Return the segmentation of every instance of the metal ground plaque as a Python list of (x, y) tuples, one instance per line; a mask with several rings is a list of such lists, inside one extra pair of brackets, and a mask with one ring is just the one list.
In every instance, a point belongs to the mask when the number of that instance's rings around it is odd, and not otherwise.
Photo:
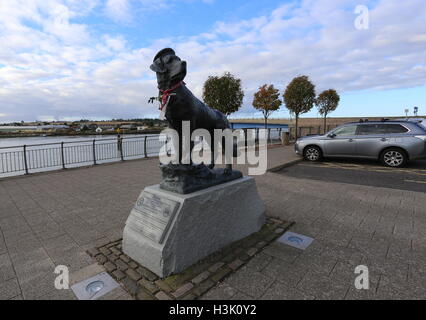
[(288, 231), (282, 235), (277, 241), (288, 245), (299, 249), (304, 250), (312, 243), (314, 239), (310, 237), (296, 233), (289, 231)]
[(103, 272), (84, 280), (71, 286), (72, 290), (79, 300), (95, 300), (108, 293), (119, 286), (119, 285), (107, 272)]
[(131, 222), (130, 226), (141, 234), (158, 243), (162, 243), (166, 234), (179, 206), (179, 202), (165, 198), (149, 192), (145, 191), (139, 199), (138, 199), (134, 208), (134, 214), (130, 215), (128, 223)]

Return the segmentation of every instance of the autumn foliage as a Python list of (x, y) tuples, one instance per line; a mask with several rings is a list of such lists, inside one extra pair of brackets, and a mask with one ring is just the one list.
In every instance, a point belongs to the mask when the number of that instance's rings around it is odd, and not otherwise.
[(282, 103), (282, 102), (279, 98), (280, 94), (278, 89), (275, 89), (273, 85), (264, 84), (264, 85), (260, 87), (258, 91), (254, 94), (254, 98), (252, 104), (254, 108), (261, 111), (264, 117), (265, 121), (265, 128), (267, 128), (267, 120), (274, 111), (278, 110)]

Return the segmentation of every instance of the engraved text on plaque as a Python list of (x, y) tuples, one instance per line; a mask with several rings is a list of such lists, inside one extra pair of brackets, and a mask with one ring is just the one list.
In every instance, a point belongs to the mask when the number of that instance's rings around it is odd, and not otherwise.
[(145, 191), (138, 200), (134, 208), (134, 215), (131, 216), (132, 222), (130, 226), (141, 234), (160, 244), (162, 243), (177, 210), (179, 206), (179, 202), (158, 196), (158, 195), (151, 193)]

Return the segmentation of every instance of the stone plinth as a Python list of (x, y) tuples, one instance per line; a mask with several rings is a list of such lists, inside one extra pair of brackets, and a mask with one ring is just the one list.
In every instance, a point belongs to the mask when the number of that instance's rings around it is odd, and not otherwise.
[(212, 253), (235, 241), (239, 240), (259, 230), (265, 222), (265, 206), (258, 194), (254, 179), (250, 177), (245, 177), (233, 181), (188, 194), (178, 194), (163, 190), (157, 185), (146, 187), (141, 194), (126, 223), (123, 235), (123, 252), (159, 276), (164, 277), (174, 273), (178, 273)]

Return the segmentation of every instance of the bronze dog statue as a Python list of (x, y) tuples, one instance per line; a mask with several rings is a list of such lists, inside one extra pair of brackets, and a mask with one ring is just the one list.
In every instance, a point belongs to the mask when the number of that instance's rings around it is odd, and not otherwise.
[[(187, 64), (178, 57), (173, 49), (166, 48), (159, 51), (154, 58), (150, 69), (156, 73), (159, 92), (160, 110), (168, 123), (169, 127), (177, 131), (179, 135), (179, 156), (180, 162), (183, 158), (182, 149), (182, 121), (189, 121), (191, 134), (195, 129), (203, 129), (208, 130), (212, 138), (214, 135), (214, 129), (230, 129), (230, 124), (226, 117), (222, 113), (207, 106), (192, 94), (183, 81), (187, 73)], [(213, 153), (212, 149), (212, 162), (208, 167), (201, 165), (187, 167), (170, 165), (162, 167), (164, 180), (162, 188), (170, 190), (171, 181), (184, 180), (189, 177), (182, 177), (182, 175), (188, 175), (197, 180), (195, 184), (205, 184), (201, 180), (205, 179), (210, 180), (205, 187), (235, 179), (242, 176), (240, 172), (232, 170), (232, 164), (227, 164), (225, 170), (210, 170), (214, 168)], [(189, 193), (184, 190), (177, 190), (177, 192), (184, 193)], [(222, 178), (218, 175), (229, 176), (228, 178)], [(152, 98), (148, 101), (152, 103), (155, 98)], [(199, 185), (196, 190), (204, 188)], [(187, 185), (195, 182), (194, 181), (184, 184)], [(222, 180), (218, 182), (213, 182), (213, 180)], [(188, 191), (195, 188), (188, 187)], [(191, 152), (193, 145), (191, 142)], [(210, 171), (206, 171), (207, 167)]]

